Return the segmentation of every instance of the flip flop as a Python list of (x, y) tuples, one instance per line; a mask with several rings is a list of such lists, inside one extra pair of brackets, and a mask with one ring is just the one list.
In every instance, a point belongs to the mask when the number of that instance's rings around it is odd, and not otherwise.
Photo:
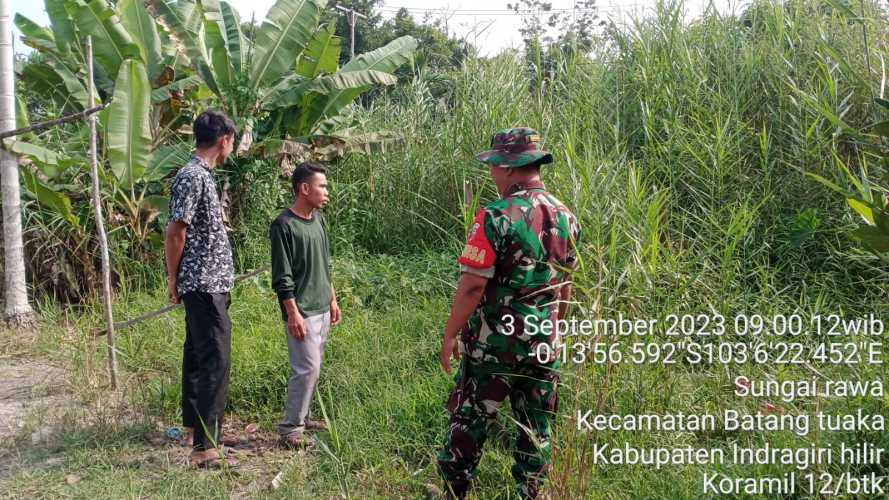
[(231, 457), (215, 457), (196, 463), (192, 463), (193, 466), (198, 469), (213, 470), (220, 470), (224, 468), (234, 468), (239, 467), (240, 463), (238, 460)]
[(189, 462), (192, 467), (203, 469), (218, 469), (224, 466), (231, 467), (236, 467), (239, 465), (239, 461), (233, 457), (233, 450), (227, 447), (223, 447), (215, 452), (211, 457), (198, 461), (195, 460), (194, 452), (189, 458)]

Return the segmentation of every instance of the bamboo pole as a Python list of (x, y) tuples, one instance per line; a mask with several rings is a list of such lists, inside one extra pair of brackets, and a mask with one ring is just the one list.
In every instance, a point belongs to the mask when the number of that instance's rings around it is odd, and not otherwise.
[[(165, 314), (177, 308), (182, 307), (182, 303), (168, 305), (157, 310), (150, 312), (129, 320), (113, 324), (114, 329), (121, 330), (145, 321)], [(233, 280), (236, 284), (242, 281), (253, 277), (270, 270), (270, 266), (266, 266), (238, 276)], [(91, 334), (96, 337), (104, 335), (108, 333), (108, 329), (95, 331)]]
[(0, 132), (0, 139), (4, 139), (31, 132), (38, 132), (58, 125), (76, 121), (89, 116), (104, 109), (112, 102), (110, 98), (108, 102), (90, 108), (83, 111), (63, 116), (62, 118), (42, 122), (18, 129)]
[[(114, 338), (114, 326), (112, 306), (110, 263), (107, 238), (105, 230), (101, 201), (97, 154), (97, 144), (96, 115), (89, 115), (90, 130), (90, 156), (92, 183), (92, 195), (96, 221), (96, 229), (98, 236), (101, 250), (104, 302), (107, 327), (107, 340), (109, 369), (112, 389), (117, 389), (118, 384), (117, 373), (117, 359)], [(87, 36), (86, 43), (88, 80), (89, 108), (95, 107), (95, 102), (93, 66), (93, 52), (91, 36)]]

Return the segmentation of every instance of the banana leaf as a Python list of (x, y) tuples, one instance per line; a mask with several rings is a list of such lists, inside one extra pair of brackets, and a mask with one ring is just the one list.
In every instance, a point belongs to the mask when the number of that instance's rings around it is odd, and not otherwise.
[(38, 162), (54, 165), (58, 164), (59, 156), (57, 153), (38, 145), (19, 140), (5, 139), (3, 143), (4, 148), (20, 156), (26, 156)]
[(271, 85), (293, 71), (298, 57), (312, 38), (319, 21), (322, 9), (326, 4), (326, 0), (277, 0), (268, 13), (266, 19), (257, 32), (250, 81), (251, 89), (256, 92), (260, 87)]
[(72, 209), (72, 206), (70, 198), (45, 184), (28, 168), (22, 168), (20, 170), (25, 188), (35, 197), (39, 204), (54, 211), (75, 228), (80, 228), (80, 220)]
[(54, 66), (44, 63), (32, 63), (25, 66), (21, 74), (21, 79), (29, 89), (51, 101), (63, 112), (78, 111), (84, 109), (88, 102), (88, 94), (79, 81), (62, 65)]
[(58, 51), (62, 54), (73, 58), (75, 64), (83, 64), (83, 47), (82, 42), (77, 32), (71, 16), (66, 8), (65, 4), (66, 0), (44, 0), (45, 9), (48, 15)]
[(338, 64), (341, 48), (342, 39), (335, 35), (336, 23), (329, 23), (328, 25), (317, 30), (297, 63), (297, 74), (312, 79), (323, 74), (331, 74), (337, 71)]
[[(309, 97), (302, 105), (298, 120), (300, 135), (311, 133), (322, 133), (330, 131), (322, 125), (323, 120), (333, 117), (339, 114), (341, 110), (370, 88), (369, 86), (353, 88), (345, 88), (323, 95), (316, 94)], [(403, 36), (378, 49), (358, 56), (340, 69), (340, 73), (354, 72), (365, 70), (372, 70), (391, 73), (404, 64), (410, 62), (418, 43), (412, 36)]]
[(161, 70), (163, 61), (159, 36), (154, 18), (150, 15), (142, 0), (120, 0), (117, 5), (121, 18), (121, 22), (131, 35), (138, 46), (143, 60), (146, 64), (150, 81), (154, 81)]
[(393, 75), (379, 71), (363, 71), (339, 72), (332, 75), (318, 77), (313, 80), (305, 80), (299, 83), (294, 82), (289, 85), (279, 86), (275, 88), (273, 92), (263, 98), (264, 108), (268, 110), (296, 105), (301, 102), (305, 94), (312, 92), (318, 94), (328, 94), (343, 90), (368, 88), (374, 85), (394, 85), (398, 79)]
[(16, 117), (16, 129), (24, 128), (30, 125), (27, 107), (25, 101), (22, 96), (17, 94), (15, 97), (16, 111), (15, 109)]
[(205, 1), (203, 5), (205, 13), (204, 36), (208, 58), (217, 82), (223, 92), (229, 92), (233, 87), (236, 80), (235, 71), (230, 56), (227, 41), (227, 33), (224, 19), (218, 2)]
[(197, 74), (201, 76), (208, 88), (215, 94), (221, 97), (219, 88), (213, 71), (209, 64), (205, 48), (201, 41), (201, 29), (203, 21), (203, 7), (189, 0), (182, 0), (167, 2), (163, 0), (155, 0), (153, 4), (161, 22), (178, 45), (180, 50), (192, 64)]
[(40, 51), (44, 51), (54, 53), (58, 53), (58, 48), (52, 31), (37, 24), (21, 14), (16, 14), (14, 18), (14, 24), (24, 35), (22, 39), (26, 45)]
[(161, 180), (174, 170), (187, 162), (191, 156), (192, 148), (190, 144), (184, 142), (166, 146), (160, 148), (153, 153), (148, 169), (144, 172), (143, 179), (147, 182)]
[(94, 48), (94, 55), (96, 59), (103, 67), (107, 73), (112, 75), (117, 74), (120, 67), (124, 60), (128, 58), (141, 58), (140, 50), (127, 31), (113, 7), (105, 0), (75, 0), (75, 17), (78, 27), (84, 35), (91, 35)]
[(246, 50), (247, 44), (244, 36), (240, 28), (241, 21), (237, 12), (228, 3), (224, 1), (220, 3), (220, 10), (225, 28), (227, 48), (232, 65), (236, 73), (240, 73), (246, 66)]
[(142, 62), (134, 59), (128, 59), (121, 66), (119, 71), (112, 103), (107, 109), (107, 124), (105, 132), (107, 137), (107, 146), (112, 172), (126, 186), (130, 186), (142, 177), (150, 161), (150, 151), (152, 140), (150, 125), (150, 101), (151, 91), (145, 66)]
[(169, 100), (172, 96), (172, 92), (179, 92), (188, 90), (202, 84), (202, 79), (196, 75), (192, 75), (185, 78), (181, 79), (159, 88), (152, 90), (151, 97), (152, 102), (156, 104)]

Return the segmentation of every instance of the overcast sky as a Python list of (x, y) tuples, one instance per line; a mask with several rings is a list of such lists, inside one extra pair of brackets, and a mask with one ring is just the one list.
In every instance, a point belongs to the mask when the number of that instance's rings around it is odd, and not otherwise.
[[(519, 47), (521, 40), (518, 30), (522, 19), (507, 10), (507, 5), (511, 0), (386, 0), (383, 5), (383, 17), (392, 17), (399, 6), (409, 8), (416, 18), (422, 19), (424, 11), (431, 11), (448, 19), (447, 27), (452, 34), (466, 37), (478, 47), (483, 55), (492, 55), (507, 47)], [(600, 18), (612, 18), (619, 21), (639, 12), (652, 9), (657, 0), (601, 0), (597, 4)], [(257, 20), (262, 20), (275, 0), (228, 0), (239, 12), (243, 20), (249, 20), (254, 13)], [(13, 0), (13, 10), (44, 26), (48, 27), (49, 23), (42, 0)], [(697, 17), (711, 1), (722, 12), (734, 11), (745, 0), (685, 0), (686, 18)], [(575, 0), (551, 0), (554, 9), (571, 9)], [(20, 34), (16, 29), (16, 53), (26, 49), (18, 38)], [(329, 5), (335, 4), (335, 0), (330, 0)]]

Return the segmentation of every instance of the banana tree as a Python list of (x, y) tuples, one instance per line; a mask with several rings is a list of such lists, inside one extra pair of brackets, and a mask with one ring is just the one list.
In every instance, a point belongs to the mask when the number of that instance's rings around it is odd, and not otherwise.
[(170, 33), (180, 51), (191, 61), (195, 73), (217, 97), (220, 104), (244, 130), (239, 147), (241, 153), (248, 150), (256, 132), (258, 142), (266, 138), (291, 138), (307, 143), (313, 135), (335, 133), (342, 124), (341, 111), (356, 98), (376, 85), (393, 85), (396, 81), (393, 71), (410, 60), (418, 43), (413, 38), (403, 37), (382, 48), (358, 57), (343, 67), (338, 68), (341, 40), (334, 35), (334, 25), (319, 24), (327, 0), (278, 0), (271, 8), (255, 36), (255, 43), (248, 42), (241, 30), (240, 18), (228, 3), (215, 0), (180, 0), (174, 1), (154, 0), (150, 5)]
[[(114, 5), (105, 0), (44, 0), (51, 24), (49, 28), (40, 26), (23, 16), (17, 15), (14, 21), (23, 34), (23, 41), (40, 53), (39, 62), (24, 65), (18, 76), (27, 86), (46, 98), (47, 108), (63, 113), (85, 109), (88, 100), (83, 43), (87, 35), (92, 36), (95, 52), (94, 57), (98, 102), (106, 101), (119, 92), (114, 85), (121, 76), (128, 77), (128, 84), (133, 85), (134, 71), (141, 72), (136, 66), (144, 66), (145, 77), (138, 75), (138, 88), (149, 90), (149, 123), (152, 149), (167, 141), (183, 123), (182, 101), (183, 93), (194, 90), (201, 81), (191, 77), (169, 41), (169, 36), (159, 26), (140, 0), (121, 0)], [(126, 106), (115, 104), (103, 117), (103, 123), (113, 115), (126, 114)], [(115, 172), (132, 172), (134, 165), (122, 167), (118, 165)], [(128, 100), (144, 101), (142, 93)]]
[[(193, 100), (185, 98), (187, 93), (198, 94), (201, 80), (192, 75), (170, 43), (169, 35), (157, 23), (140, 0), (121, 0), (112, 5), (106, 0), (45, 0), (52, 29), (39, 26), (20, 15), (14, 20), (24, 35), (24, 42), (39, 52), (38, 62), (24, 65), (18, 75), (30, 89), (46, 98), (46, 109), (67, 112), (84, 109), (88, 101), (83, 42), (90, 35), (93, 40), (98, 100), (112, 103), (100, 114), (103, 149), (103, 182), (110, 219), (126, 229), (127, 239), (144, 246), (149, 240), (157, 244), (156, 220), (166, 208), (166, 200), (158, 195), (162, 188), (158, 181), (187, 159), (190, 146), (175, 139), (178, 127), (189, 120)], [(81, 195), (88, 187), (79, 176), (85, 163), (81, 148), (61, 148), (59, 153), (48, 154), (39, 144), (19, 141), (4, 146), (18, 155), (23, 165), (24, 189), (46, 212), (54, 214), (55, 226), (75, 236), (89, 233), (77, 215), (78, 208), (89, 207)], [(67, 129), (75, 137), (83, 137), (85, 129), (81, 124)]]

